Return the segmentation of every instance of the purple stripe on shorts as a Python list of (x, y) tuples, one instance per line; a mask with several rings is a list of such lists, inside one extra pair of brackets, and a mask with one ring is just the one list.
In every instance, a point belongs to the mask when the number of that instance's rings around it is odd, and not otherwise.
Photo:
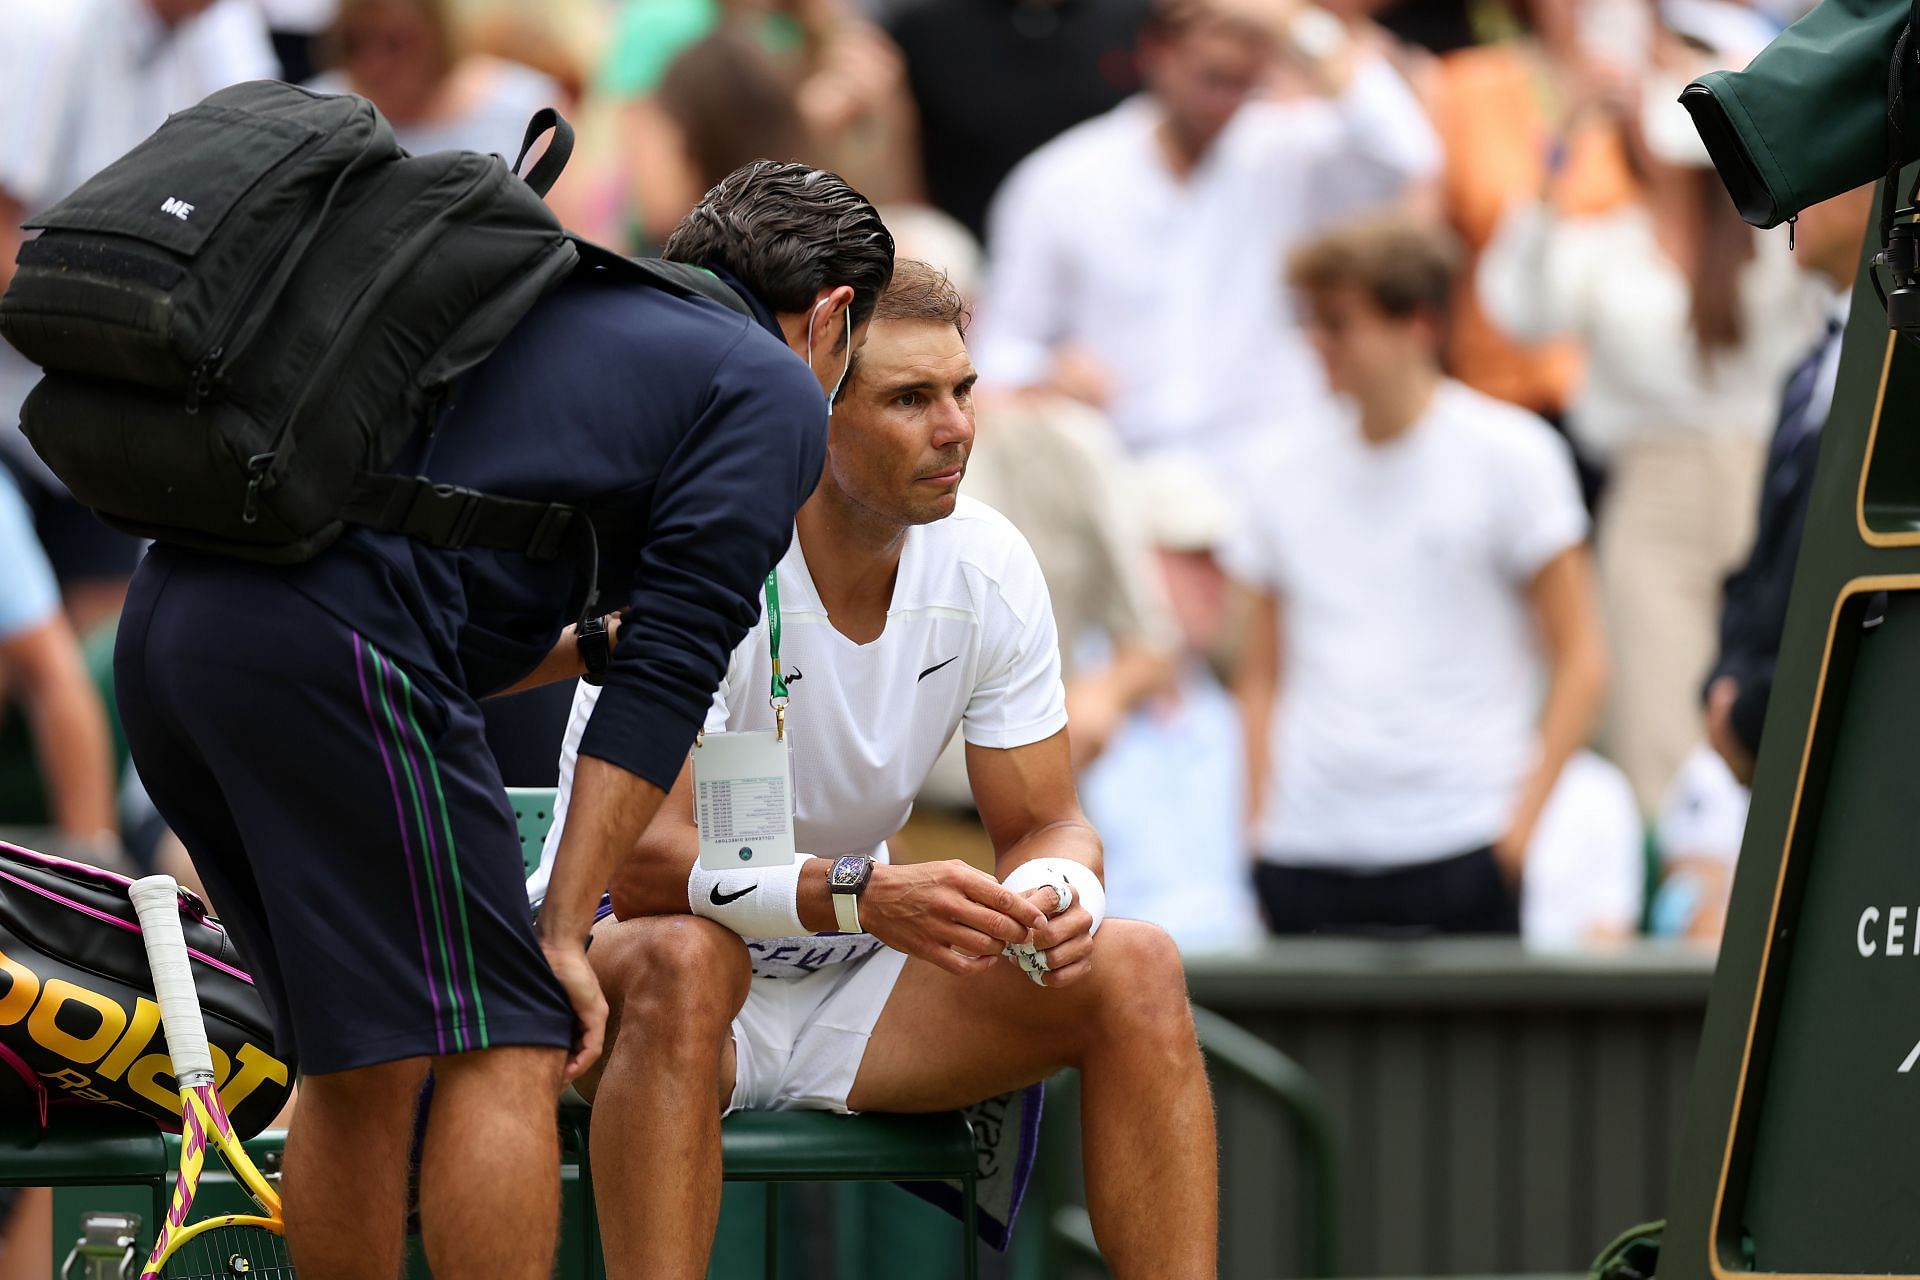
[[(455, 936), (447, 904), (453, 895), (452, 876), (446, 873), (441, 881), (442, 891), (436, 895), (455, 1021), (456, 1051), (467, 1047), (461, 1029), (469, 1022), (454, 949), (449, 940)], [(415, 755), (411, 741), (398, 727), (399, 715), (395, 712), (396, 750), (402, 753), (410, 771), (422, 824), (426, 831), (427, 855), (432, 867), (437, 870), (448, 867), (448, 860), (441, 857), (439, 841), (425, 791), (427, 774), (424, 766)], [(374, 664), (383, 699), (390, 707), (395, 705), (388, 676), (392, 663), (376, 649), (374, 653)]]
[(381, 733), (380, 723), (372, 705), (364, 668), (363, 639), (353, 632), (355, 663), (363, 705), (390, 787), (406, 864), (423, 964), (433, 1008), (437, 1048), (443, 1055), (447, 1050), (444, 1018), (432, 967), (425, 915), (421, 901), (408, 829), (408, 818), (400, 793), (399, 781)]

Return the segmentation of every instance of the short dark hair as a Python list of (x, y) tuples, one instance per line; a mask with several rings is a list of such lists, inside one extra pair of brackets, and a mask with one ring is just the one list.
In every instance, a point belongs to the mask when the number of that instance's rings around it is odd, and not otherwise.
[(849, 284), (854, 290), (851, 319), (855, 326), (867, 320), (893, 274), (894, 242), (874, 206), (836, 174), (799, 163), (757, 160), (734, 171), (705, 195), (668, 238), (662, 256), (673, 261), (724, 268), (776, 312), (805, 313), (822, 288)]
[(805, 132), (789, 82), (758, 39), (737, 28), (724, 27), (678, 53), (661, 79), (655, 96), (664, 112), (681, 130), (688, 159), (702, 187), (721, 182), (742, 165), (758, 158), (790, 159), (804, 152)]
[(1458, 243), (1447, 230), (1400, 215), (1384, 215), (1366, 219), (1308, 242), (1290, 256), (1286, 280), (1294, 288), (1308, 293), (1352, 286), (1366, 295), (1381, 311), (1399, 320), (1421, 315), (1441, 320), (1446, 317), (1461, 259)]
[(969, 317), (964, 300), (946, 273), (919, 259), (901, 259), (896, 261), (891, 281), (881, 296), (873, 315), (874, 320), (928, 320), (950, 325), (964, 338)]

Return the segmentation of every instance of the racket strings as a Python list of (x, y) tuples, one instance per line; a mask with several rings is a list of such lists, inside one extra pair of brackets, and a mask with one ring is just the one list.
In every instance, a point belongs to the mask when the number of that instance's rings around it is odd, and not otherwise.
[(190, 1240), (165, 1262), (160, 1273), (162, 1280), (297, 1280), (284, 1239), (278, 1235), (259, 1227), (235, 1226), (218, 1228)]

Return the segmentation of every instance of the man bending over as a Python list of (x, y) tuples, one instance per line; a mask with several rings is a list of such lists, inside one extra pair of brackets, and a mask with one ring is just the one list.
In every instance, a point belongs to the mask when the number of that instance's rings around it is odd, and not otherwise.
[[(737, 1109), (927, 1112), (959, 1108), (1039, 1081), (1066, 1065), (1081, 1069), (1088, 1204), (1102, 1249), (1118, 1277), (1202, 1277), (1214, 1274), (1217, 1184), (1211, 1103), (1175, 946), (1159, 928), (1126, 919), (1101, 923), (1100, 841), (1079, 810), (1070, 769), (1056, 641), (1046, 589), (1029, 547), (1002, 516), (957, 494), (973, 436), (973, 369), (964, 343), (962, 303), (944, 277), (921, 263), (900, 262), (830, 424), (828, 466), (776, 575), (801, 860), (791, 867), (715, 872), (700, 868), (688, 770), (612, 883), (611, 914), (596, 926), (589, 956), (610, 1003), (608, 1056), (581, 1086), (596, 1104), (592, 1155), (608, 1271), (617, 1278), (704, 1276), (721, 1199), (721, 1115)], [(957, 726), (963, 728), (973, 796), (996, 849), (1000, 881), (959, 861), (892, 866), (885, 841), (903, 825), (927, 772)], [(707, 734), (772, 729), (770, 625), (766, 615), (737, 650), (705, 725)], [(562, 756), (563, 784), (596, 693), (583, 685)]]

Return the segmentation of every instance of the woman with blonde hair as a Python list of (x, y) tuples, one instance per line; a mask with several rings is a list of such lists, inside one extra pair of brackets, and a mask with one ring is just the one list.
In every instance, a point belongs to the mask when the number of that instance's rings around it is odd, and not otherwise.
[(308, 83), (310, 88), (329, 93), (355, 92), (371, 99), (391, 123), (401, 144), (415, 154), (457, 149), (515, 155), (530, 116), (544, 107), (566, 107), (568, 94), (556, 80), (526, 65), (472, 50), (449, 0), (343, 0), (325, 46), (332, 68)]

